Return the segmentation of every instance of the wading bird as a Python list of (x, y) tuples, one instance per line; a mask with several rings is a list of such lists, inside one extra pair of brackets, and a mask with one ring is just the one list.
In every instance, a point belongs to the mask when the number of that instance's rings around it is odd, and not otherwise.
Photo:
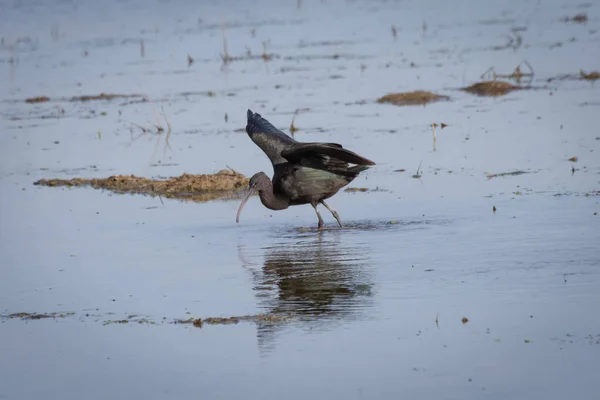
[[(263, 172), (258, 172), (250, 178), (248, 190), (239, 207), (236, 218), (238, 223), (241, 212), (249, 197), (257, 191), (263, 205), (272, 210), (282, 210), (294, 205), (311, 204), (317, 214), (319, 230), (323, 227), (323, 220), (317, 208), (318, 204), (322, 204), (330, 211), (341, 228), (342, 223), (337, 212), (328, 206), (324, 200), (330, 198), (355, 178), (364, 170), (375, 163), (335, 143), (306, 143), (298, 142), (275, 127), (259, 114), (248, 110), (246, 131), (253, 142), (261, 148), (273, 164), (274, 174), (272, 180)], [(350, 168), (349, 164), (357, 164)]]

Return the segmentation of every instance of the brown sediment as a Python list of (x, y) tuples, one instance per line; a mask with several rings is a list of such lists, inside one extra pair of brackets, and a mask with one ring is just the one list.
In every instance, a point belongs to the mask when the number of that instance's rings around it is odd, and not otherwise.
[(368, 188), (349, 187), (343, 191), (351, 193), (366, 192), (388, 192), (389, 190), (376, 187), (372, 189), (370, 188), (369, 188)]
[[(292, 315), (259, 314), (256, 315), (249, 315), (225, 317), (217, 317), (197, 318), (191, 317), (187, 319), (176, 319), (171, 322), (173, 324), (189, 324), (195, 326), (193, 327), (201, 328), (205, 325), (229, 325), (236, 324), (240, 322), (266, 322), (279, 323), (288, 321), (294, 318)], [(137, 320), (130, 319), (114, 320), (109, 320), (104, 322), (103, 325), (118, 324), (125, 324), (132, 322), (155, 324), (155, 322), (145, 318)]]
[(139, 177), (133, 176), (117, 175), (106, 178), (98, 178), (48, 179), (42, 179), (37, 181), (33, 184), (53, 187), (64, 186), (69, 187), (90, 186), (96, 189), (108, 190), (118, 193), (144, 194), (154, 196), (160, 195), (165, 197), (196, 201), (207, 201), (231, 196), (248, 184), (249, 179), (243, 175), (233, 170), (222, 170), (215, 174), (204, 174), (198, 175), (184, 174), (180, 176), (162, 180)]
[(280, 58), (280, 55), (273, 53), (268, 53), (264, 52), (264, 53), (255, 55), (249, 54), (242, 56), (231, 56), (227, 54), (221, 56), (223, 63), (226, 64), (236, 61), (242, 61), (257, 60), (261, 59), (265, 61), (269, 61), (276, 58)]
[(490, 179), (498, 177), (511, 176), (516, 176), (524, 174), (531, 173), (526, 171), (517, 170), (517, 171), (508, 172), (495, 174), (489, 174), (488, 173), (487, 178)]
[(46, 102), (50, 101), (50, 98), (46, 96), (39, 96), (37, 97), (28, 98), (24, 101), (27, 103), (39, 103)]
[(104, 325), (119, 324), (128, 324), (129, 322), (129, 320), (125, 319), (121, 320), (112, 320), (106, 321), (102, 324)]
[(587, 73), (581, 69), (579, 74), (563, 74), (552, 77), (547, 79), (547, 82), (551, 82), (557, 80), (563, 81), (566, 80), (585, 80), (594, 81), (600, 79), (600, 72), (596, 71), (591, 71), (593, 72)]
[(447, 100), (450, 98), (448, 96), (440, 95), (434, 93), (423, 91), (412, 91), (414, 92), (394, 93), (388, 94), (376, 100), (379, 103), (388, 103), (399, 106), (414, 105), (424, 105), (433, 102), (443, 100)]
[(202, 319), (203, 318), (191, 318), (184, 320), (176, 320), (172, 323), (179, 324), (191, 324), (196, 327), (201, 328), (204, 324), (213, 325), (225, 325), (236, 324), (240, 322), (270, 322), (277, 323), (289, 321), (294, 316), (286, 315), (264, 314), (258, 314), (256, 315), (235, 316), (229, 317), (210, 317)]
[(600, 79), (600, 72), (594, 71), (589, 73), (585, 73), (582, 69), (580, 72), (580, 77), (581, 79), (594, 81), (595, 80)]
[(587, 23), (588, 19), (588, 17), (586, 13), (582, 13), (575, 15), (572, 17), (564, 17), (562, 20), (565, 22), (571, 22), (576, 23), (583, 24)]
[(370, 189), (366, 188), (350, 187), (347, 188), (343, 191), (346, 192), (366, 192)]
[(52, 313), (48, 314), (44, 313), (35, 313), (19, 312), (3, 316), (4, 317), (10, 319), (16, 319), (16, 318), (24, 320), (36, 320), (52, 318), (64, 318), (75, 314), (71, 312), (63, 313)]
[[(248, 315), (224, 317), (191, 318), (187, 319), (174, 319), (169, 323), (176, 324), (189, 324), (199, 328), (203, 327), (203, 325), (230, 325), (242, 322), (259, 323), (259, 322), (274, 323), (283, 323), (299, 318), (289, 314), (285, 315), (281, 314), (257, 314), (255, 315)], [(75, 316), (75, 312), (67, 312), (61, 313), (57, 312), (49, 313), (34, 313), (21, 312), (4, 315), (0, 314), (0, 319), (19, 319), (29, 321), (34, 320), (64, 318)], [(116, 324), (128, 324), (132, 323), (156, 325), (158, 323), (146, 317), (141, 317), (135, 314), (119, 319), (111, 319), (101, 322), (104, 326)], [(98, 322), (97, 315), (93, 315), (86, 312), (85, 314), (80, 314), (80, 319), (93, 318)], [(163, 323), (165, 323), (167, 318), (163, 317)]]
[(594, 196), (600, 196), (600, 190), (591, 190), (593, 191), (585, 192), (561, 192), (553, 194), (553, 196), (557, 197), (562, 196), (583, 196), (587, 197)]
[(83, 102), (95, 100), (110, 100), (114, 99), (133, 98), (140, 98), (144, 96), (137, 94), (113, 94), (101, 93), (97, 95), (89, 95), (75, 96), (71, 98), (71, 101), (81, 101)]
[(474, 94), (481, 96), (501, 96), (506, 94), (512, 91), (522, 89), (519, 87), (506, 82), (500, 81), (484, 81), (471, 85), (467, 87), (461, 88), (461, 90)]

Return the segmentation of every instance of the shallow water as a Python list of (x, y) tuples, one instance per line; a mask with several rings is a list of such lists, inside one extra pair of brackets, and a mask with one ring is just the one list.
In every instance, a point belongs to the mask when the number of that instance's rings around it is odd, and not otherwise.
[[(110, 1), (0, 3), (0, 129), (0, 355), (0, 398), (241, 398), (400, 398), (597, 398), (600, 361), (600, 250), (600, 157), (600, 136), (595, 123), (599, 102), (598, 83), (577, 79), (580, 70), (598, 71), (599, 5), (562, 1), (532, 2), (296, 1), (272, 2)], [(338, 211), (346, 226), (340, 230), (327, 210), (321, 210), (328, 229), (317, 233), (315, 212), (307, 205), (271, 213), (253, 197), (235, 224), (238, 200), (197, 203), (80, 189), (34, 187), (39, 178), (104, 177), (118, 173), (156, 177), (215, 172), (228, 166), (247, 175), (272, 169), (267, 159), (243, 131), (248, 107), (287, 132), (296, 109), (297, 140), (337, 142), (378, 163), (349, 186), (369, 188), (369, 192), (341, 192), (327, 202)], [(478, 97), (456, 89), (477, 82), (488, 67), (507, 75), (524, 59), (535, 68), (530, 87), (498, 98)], [(428, 89), (451, 100), (412, 108), (375, 103), (386, 93)], [(230, 324), (174, 324), (175, 319), (261, 315), (266, 318)], [(80, 102), (70, 98), (101, 93), (141, 94), (151, 101), (134, 98)], [(222, 62), (224, 35), (230, 57), (269, 53), (272, 58)], [(38, 320), (5, 317), (19, 312), (66, 314)], [(166, 125), (165, 115), (173, 132), (143, 132), (138, 126)], [(584, 11), (589, 16), (585, 25), (561, 20)], [(27, 104), (25, 98), (48, 95), (50, 102)], [(449, 125), (436, 130), (435, 151), (431, 123)], [(487, 177), (513, 171), (528, 172), (515, 176)], [(267, 319), (280, 314), (290, 318), (280, 322)]]

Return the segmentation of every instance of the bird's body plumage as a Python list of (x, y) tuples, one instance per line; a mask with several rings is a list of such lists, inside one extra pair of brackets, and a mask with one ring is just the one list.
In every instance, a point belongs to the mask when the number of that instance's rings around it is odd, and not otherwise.
[[(319, 228), (323, 223), (316, 207), (320, 202), (330, 209), (323, 201), (330, 198), (355, 178), (364, 170), (375, 163), (351, 151), (344, 149), (342, 145), (335, 143), (302, 143), (295, 140), (276, 128), (259, 114), (248, 110), (246, 132), (254, 143), (263, 150), (273, 164), (274, 175), (270, 183), (265, 173), (257, 173), (251, 180), (249, 193), (240, 206), (238, 216), (252, 189), (258, 190), (261, 201), (266, 207), (275, 210), (281, 210), (293, 205), (310, 204), (314, 207), (319, 219)], [(337, 212), (330, 210), (341, 226)], [(349, 167), (349, 163), (358, 165)]]
[(355, 178), (323, 170), (291, 164), (291, 162), (275, 165), (274, 170), (273, 183), (274, 193), (278, 194), (282, 194), (289, 198), (291, 205), (311, 204), (331, 197)]

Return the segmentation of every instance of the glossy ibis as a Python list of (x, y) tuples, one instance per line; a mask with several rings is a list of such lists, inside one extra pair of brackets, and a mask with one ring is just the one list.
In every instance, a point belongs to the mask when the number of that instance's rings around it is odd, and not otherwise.
[(342, 228), (342, 223), (337, 212), (328, 206), (324, 200), (330, 198), (359, 175), (359, 173), (375, 163), (335, 143), (303, 143), (295, 140), (276, 128), (259, 114), (248, 110), (246, 131), (254, 143), (260, 147), (273, 164), (274, 174), (272, 180), (263, 172), (258, 172), (250, 178), (248, 190), (239, 207), (235, 222), (239, 222), (240, 213), (250, 196), (257, 191), (263, 205), (272, 210), (282, 210), (294, 205), (311, 204), (317, 214), (319, 230), (323, 227), (323, 220), (317, 208), (319, 203), (323, 204), (332, 214)]

